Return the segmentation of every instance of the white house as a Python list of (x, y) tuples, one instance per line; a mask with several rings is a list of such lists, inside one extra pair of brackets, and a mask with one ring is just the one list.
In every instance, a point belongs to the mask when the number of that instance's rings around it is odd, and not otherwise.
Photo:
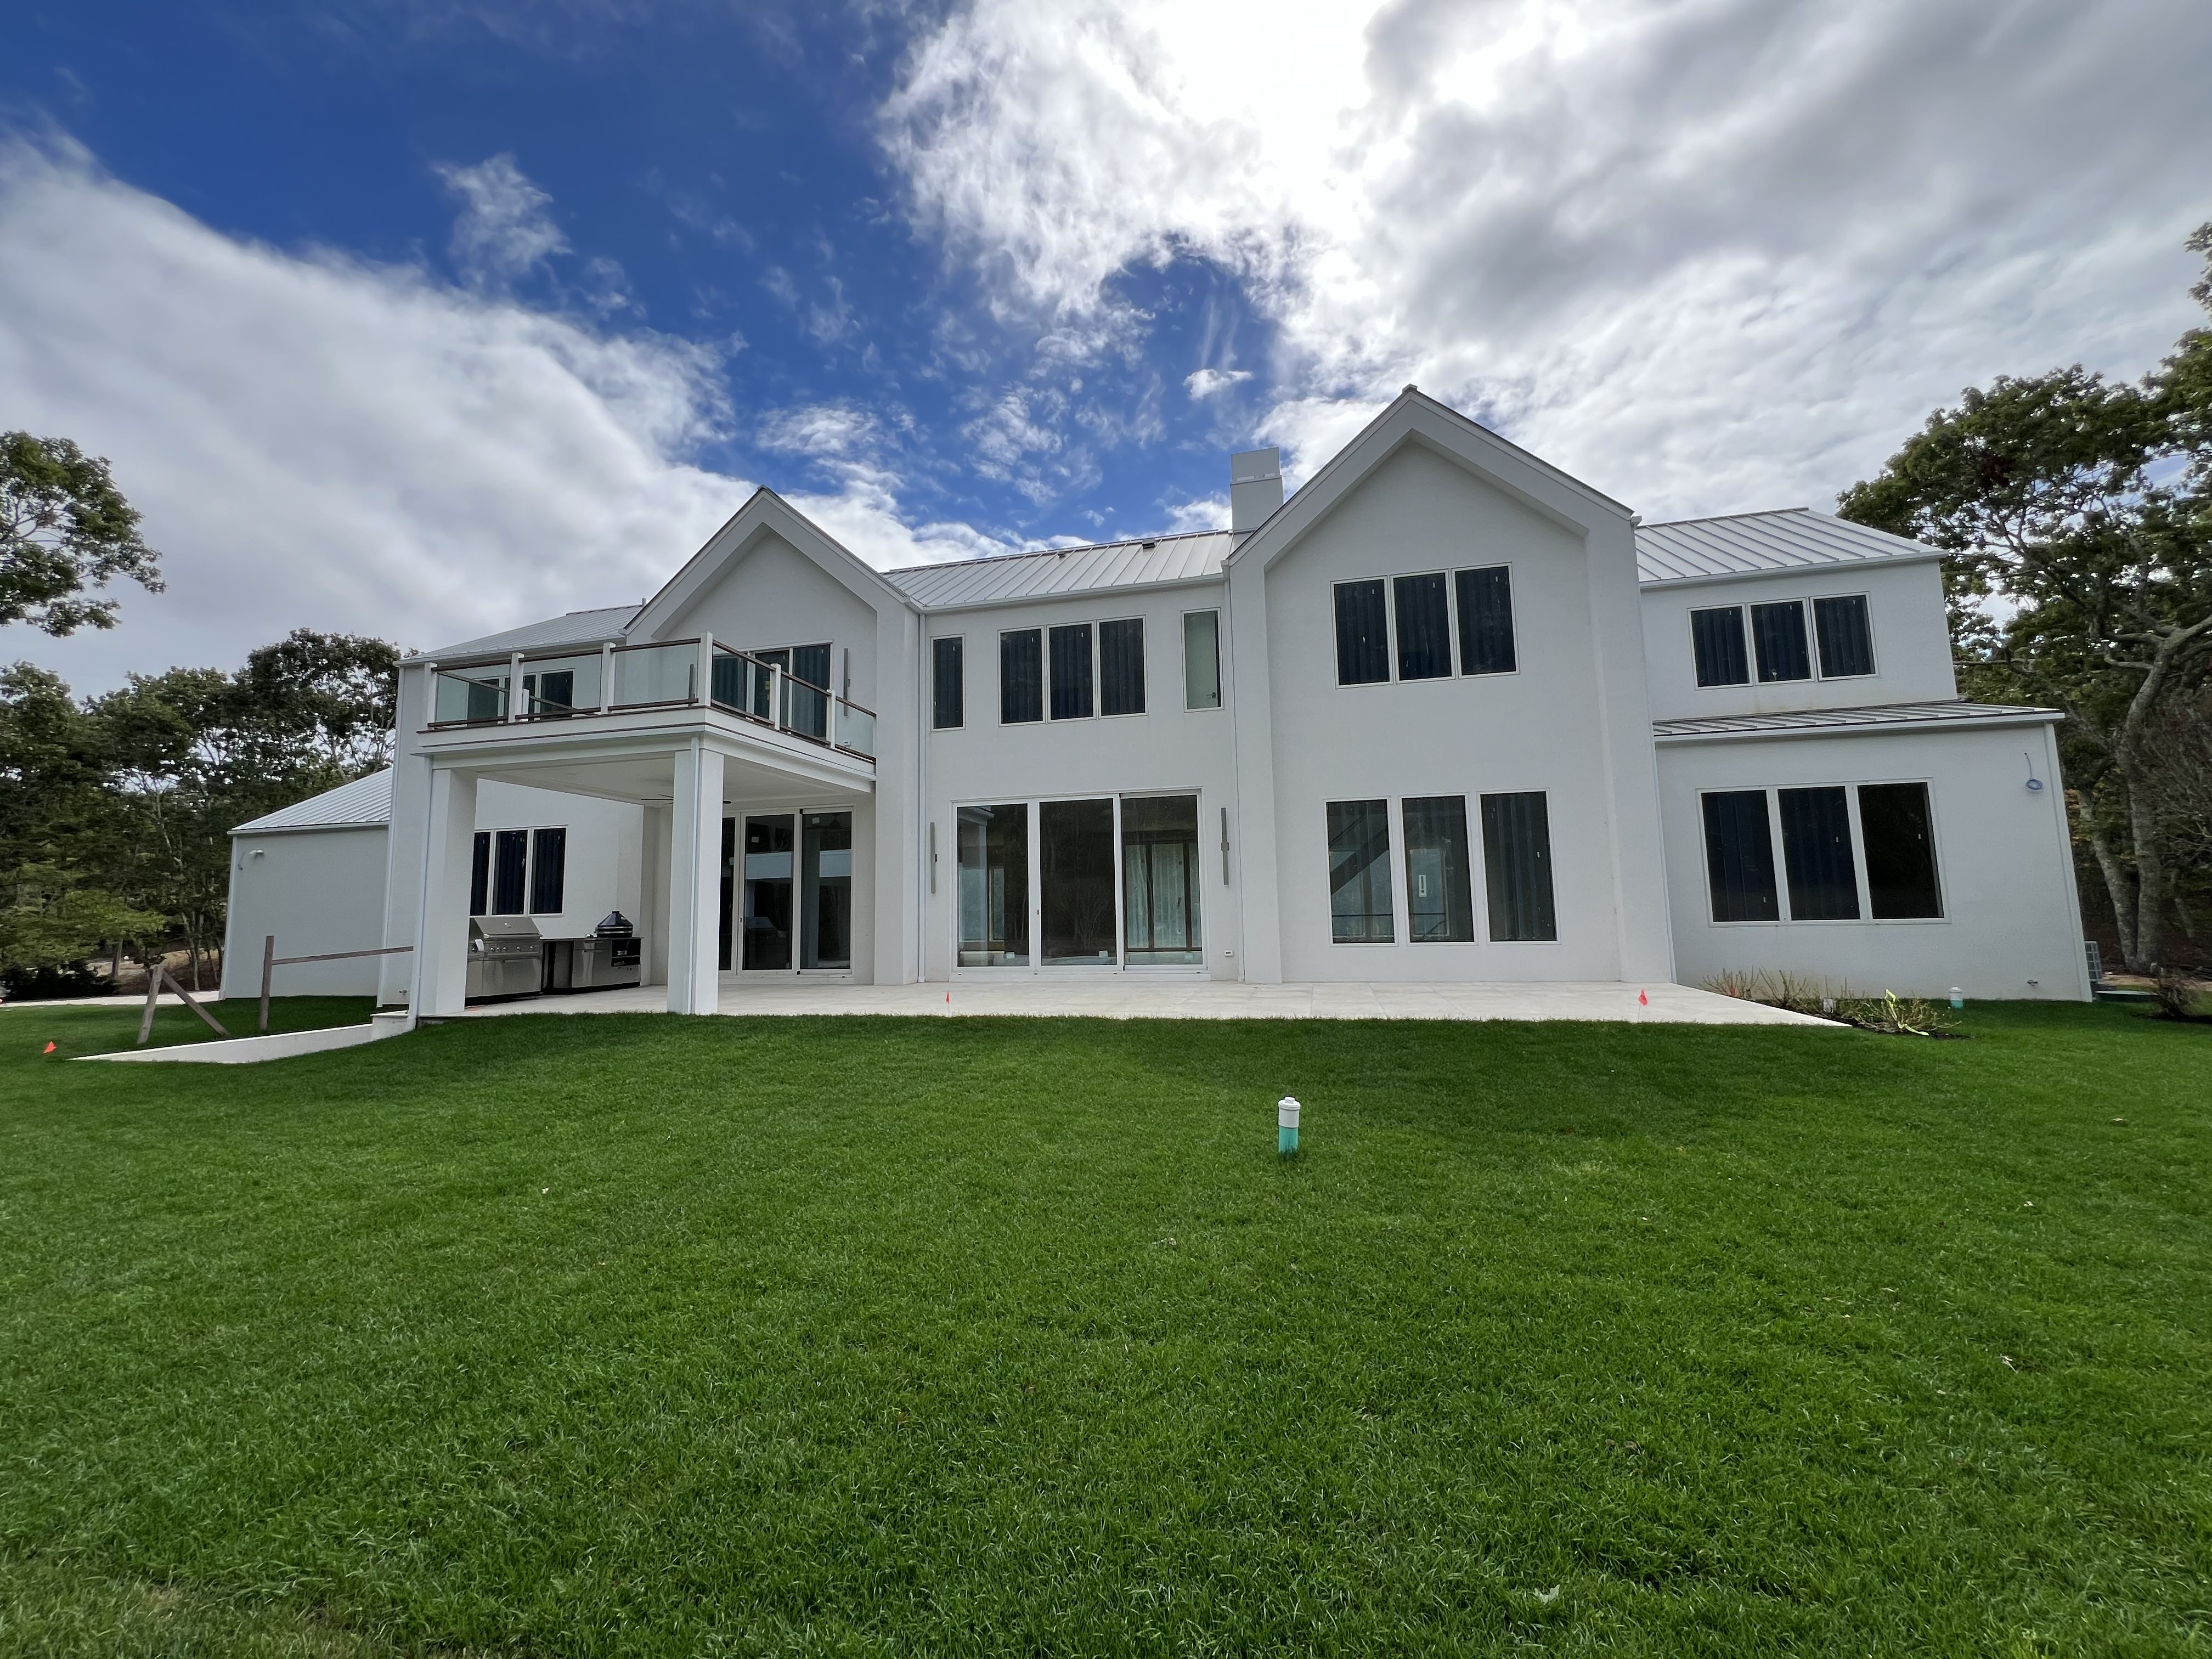
[(643, 975), (678, 1012), (713, 1012), (721, 975), (833, 975), (879, 982), (1014, 975), (1193, 975), (1247, 980), (1699, 981), (1726, 969), (1783, 969), (1869, 990), (2081, 999), (2089, 995), (2051, 712), (1963, 703), (1954, 683), (1936, 550), (1807, 510), (1642, 526), (1628, 509), (1410, 388), (1286, 501), (1273, 450), (1233, 457), (1232, 529), (877, 572), (763, 489), (643, 605), (577, 613), (412, 657), (402, 668), (393, 770), (237, 830), (228, 991), (258, 983), (260, 939), (412, 947), (330, 976), (430, 1014), (463, 1003), (472, 915), (532, 910), (547, 939), (580, 937), (612, 910), (637, 924)]

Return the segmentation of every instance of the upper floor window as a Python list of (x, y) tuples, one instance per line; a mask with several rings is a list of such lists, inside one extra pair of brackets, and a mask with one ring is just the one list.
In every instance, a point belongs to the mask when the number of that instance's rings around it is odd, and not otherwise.
[(1339, 684), (1348, 685), (1386, 682), (1391, 678), (1383, 580), (1380, 578), (1335, 584), (1334, 597), (1337, 665)]
[(1706, 687), (1748, 684), (1751, 674), (1744, 635), (1741, 607), (1729, 606), (1692, 611), (1691, 622), (1698, 685)]
[(1517, 667), (1510, 568), (1501, 566), (1455, 572), (1459, 617), (1461, 672), (1468, 675), (1513, 672)]
[(1377, 578), (1338, 583), (1334, 589), (1339, 684), (1350, 685), (1386, 682), (1395, 678), (1401, 682), (1451, 677), (1454, 673), (1454, 598), (1458, 613), (1457, 672), (1467, 675), (1511, 672), (1518, 668), (1510, 569), (1500, 566), (1458, 571), (1420, 574), (1387, 579)]
[(1449, 597), (1445, 576), (1441, 573), (1395, 577), (1393, 583), (1397, 640), (1397, 678), (1407, 680), (1449, 677), (1452, 670)]
[(1221, 680), (1218, 644), (1218, 612), (1210, 611), (1186, 613), (1182, 621), (1187, 709), (1218, 709), (1221, 705)]
[(961, 637), (938, 638), (933, 641), (933, 726), (937, 729), (959, 728), (964, 725), (964, 681), (963, 642)]
[(1875, 672), (1867, 596), (1861, 594), (1817, 598), (1814, 602), (1814, 626), (1821, 676), (1825, 678), (1872, 675)]
[(1140, 714), (1146, 712), (1146, 684), (1144, 648), (1144, 624), (1141, 618), (1109, 620), (1099, 624), (1099, 705), (1101, 714), (1107, 716)]
[(1054, 626), (1048, 630), (1051, 681), (1051, 716), (1055, 720), (1091, 717), (1094, 711), (1092, 629), (1089, 623)]
[(1042, 720), (1043, 675), (1042, 634), (1038, 629), (1009, 630), (1000, 635), (1000, 662), (1001, 722), (1008, 724), (1034, 722)]
[(1805, 628), (1805, 607), (1802, 601), (1794, 600), (1752, 605), (1751, 619), (1758, 677), (1762, 683), (1810, 679), (1812, 672)]

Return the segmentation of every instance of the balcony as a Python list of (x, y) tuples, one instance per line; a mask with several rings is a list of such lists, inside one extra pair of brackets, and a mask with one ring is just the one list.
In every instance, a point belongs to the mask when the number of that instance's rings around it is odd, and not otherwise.
[(525, 653), (480, 662), (435, 665), (430, 720), (427, 732), (556, 721), (665, 709), (704, 708), (872, 762), (875, 755), (875, 713), (790, 674), (783, 665), (702, 639), (532, 655)]

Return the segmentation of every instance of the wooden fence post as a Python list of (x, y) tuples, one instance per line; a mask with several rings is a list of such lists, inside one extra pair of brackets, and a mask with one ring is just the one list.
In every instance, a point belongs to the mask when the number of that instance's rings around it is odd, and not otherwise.
[(149, 963), (146, 998), (139, 1031), (135, 1046), (144, 1046), (149, 1040), (156, 1009), (156, 1001), (165, 969), (157, 956), (155, 960)]
[(270, 1009), (275, 960), (275, 935), (268, 935), (264, 940), (264, 950), (258, 1009), (258, 1031), (264, 1035), (269, 1031)]

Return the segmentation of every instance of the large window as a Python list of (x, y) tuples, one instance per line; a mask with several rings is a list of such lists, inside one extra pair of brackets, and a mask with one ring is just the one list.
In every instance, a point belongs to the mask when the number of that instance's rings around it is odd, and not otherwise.
[(1541, 791), (1483, 795), (1481, 804), (1490, 939), (1494, 941), (1551, 941), (1558, 938), (1546, 797)]
[(520, 915), (526, 912), (527, 862), (529, 832), (523, 830), (504, 830), (493, 832), (489, 915)]
[(469, 912), (471, 916), (488, 914), (491, 836), (489, 832), (477, 832), (473, 837), (472, 859)]
[[(1717, 792), (1701, 797), (1711, 911), (1715, 922), (1771, 922), (1784, 920), (1783, 890), (1790, 921), (1941, 919), (1942, 912), (1928, 787), (1923, 782), (1858, 785), (1856, 825), (1845, 786), (1825, 786)], [(1772, 824), (1781, 828), (1783, 880), (1778, 881)]]
[(851, 965), (852, 914), (852, 816), (849, 811), (803, 814), (801, 835), (801, 968), (848, 969)]
[(1000, 635), (1000, 720), (1006, 724), (1036, 722), (1042, 719), (1043, 677), (1042, 635), (1038, 629), (1006, 631)]
[(1192, 710), (1220, 708), (1221, 705), (1221, 675), (1218, 644), (1218, 612), (1210, 611), (1186, 613), (1183, 618), (1183, 630), (1186, 708)]
[(1455, 796), (1407, 799), (1402, 803), (1410, 940), (1413, 942), (1471, 942), (1476, 937), (1465, 797)]
[(1016, 804), (961, 807), (957, 813), (959, 966), (1026, 965), (1030, 959), (1030, 898), (1027, 805)]
[(1447, 678), (1452, 673), (1449, 599), (1445, 574), (1439, 573), (1395, 577), (1393, 583), (1398, 678), (1402, 680)]
[(1385, 800), (1328, 803), (1327, 811), (1331, 893), (1332, 939), (1335, 943), (1393, 943), (1395, 939), (1390, 872), (1389, 814)]
[(1114, 830), (1115, 802), (1109, 799), (1042, 802), (1039, 808), (1040, 959), (1046, 965), (1113, 965), (1116, 949)]
[(1455, 574), (1460, 633), (1460, 672), (1468, 675), (1513, 672), (1517, 665), (1510, 568), (1502, 566), (1460, 571)]
[(1813, 602), (1820, 675), (1828, 678), (1872, 675), (1875, 672), (1867, 597), (1862, 594), (1818, 598)]
[(1778, 919), (1779, 908), (1772, 840), (1765, 790), (1711, 793), (1702, 797), (1711, 912), (1716, 922), (1770, 921)]
[(564, 908), (566, 827), (539, 828), (533, 832), (529, 888), (531, 913), (539, 915), (558, 914)]
[(1384, 584), (1381, 578), (1336, 584), (1334, 590), (1336, 647), (1339, 684), (1348, 685), (1387, 682), (1391, 677)]
[(1140, 714), (1146, 712), (1146, 688), (1143, 621), (1139, 618), (1110, 620), (1098, 624), (1100, 714), (1108, 716)]
[(1943, 914), (1939, 886), (1929, 793), (1924, 782), (1859, 786), (1857, 790), (1871, 915), (1878, 920), (1939, 919)]
[(1744, 635), (1741, 607), (1729, 606), (1692, 611), (1691, 622), (1698, 684), (1701, 687), (1743, 684), (1750, 680), (1749, 661)]
[(963, 638), (939, 638), (933, 641), (933, 726), (937, 729), (959, 728), (964, 725), (964, 670)]
[(1762, 683), (1810, 679), (1812, 672), (1807, 641), (1804, 602), (1796, 600), (1752, 605), (1751, 619), (1758, 677)]
[(1792, 920), (1856, 920), (1860, 913), (1845, 790), (1838, 786), (1780, 790), (1778, 797)]
[(787, 970), (793, 966), (793, 936), (794, 918), (794, 827), (789, 813), (747, 817), (744, 826), (742, 968), (750, 970)]
[(1055, 626), (1048, 629), (1051, 715), (1054, 720), (1088, 718), (1094, 713), (1092, 632), (1090, 623)]
[(1194, 964), (1203, 961), (1200, 916), (1200, 872), (1196, 795), (1126, 798), (1121, 804), (1125, 961), (1130, 966)]

